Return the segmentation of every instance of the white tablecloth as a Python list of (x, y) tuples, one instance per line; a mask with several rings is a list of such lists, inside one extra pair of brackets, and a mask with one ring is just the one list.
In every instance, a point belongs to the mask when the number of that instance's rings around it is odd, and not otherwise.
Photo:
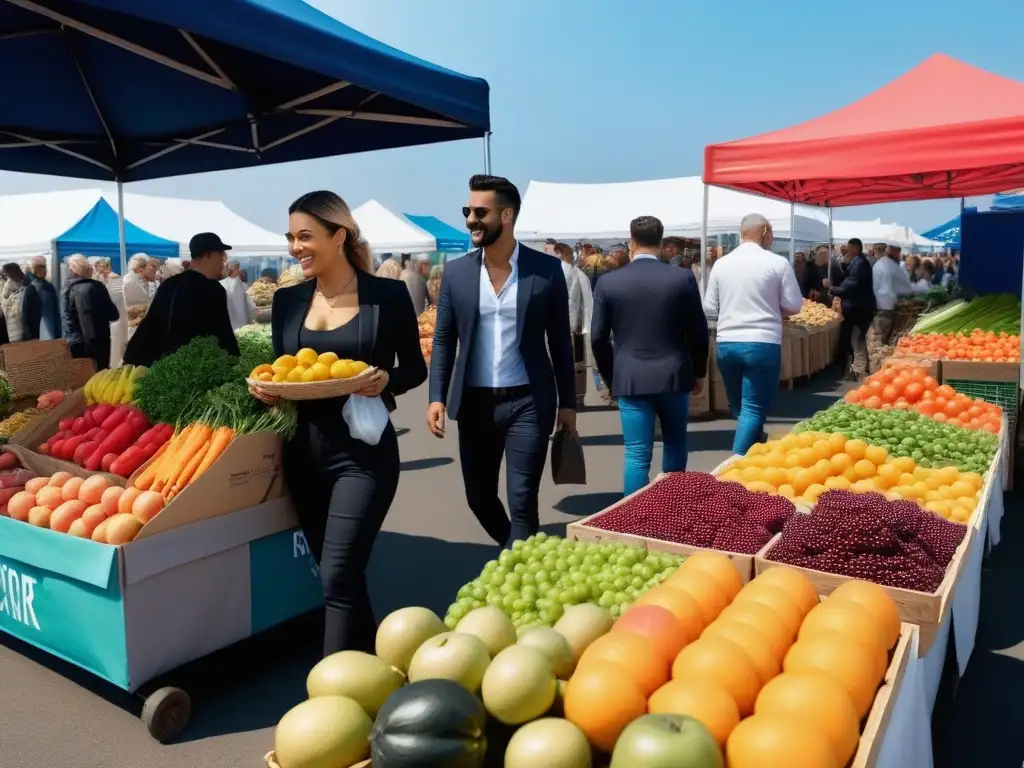
[(908, 658), (901, 685), (894, 698), (890, 700), (891, 714), (882, 737), (882, 742), (874, 764), (875, 768), (932, 768), (933, 760), (931, 739), (930, 712), (926, 706), (923, 688), (924, 678), (923, 672), (924, 660), (919, 658), (918, 634), (914, 634), (908, 649)]

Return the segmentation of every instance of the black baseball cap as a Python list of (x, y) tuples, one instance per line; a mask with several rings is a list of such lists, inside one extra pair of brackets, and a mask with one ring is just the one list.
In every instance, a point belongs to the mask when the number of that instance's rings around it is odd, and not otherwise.
[(210, 232), (205, 232), (194, 235), (189, 242), (189, 250), (191, 255), (195, 257), (208, 252), (225, 252), (231, 250), (231, 246), (223, 243), (221, 239), (217, 234)]

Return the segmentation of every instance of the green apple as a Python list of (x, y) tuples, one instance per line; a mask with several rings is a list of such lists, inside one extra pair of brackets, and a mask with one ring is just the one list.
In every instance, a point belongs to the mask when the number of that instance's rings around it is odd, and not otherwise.
[(623, 731), (615, 745), (610, 768), (723, 768), (725, 759), (712, 733), (700, 721), (687, 716), (668, 714), (649, 714), (636, 719)]

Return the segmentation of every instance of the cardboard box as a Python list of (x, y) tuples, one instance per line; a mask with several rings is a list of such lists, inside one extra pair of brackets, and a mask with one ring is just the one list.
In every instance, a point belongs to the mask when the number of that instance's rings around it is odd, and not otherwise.
[(133, 691), (162, 673), (223, 648), (316, 607), (322, 601), (321, 583), (288, 499), (280, 499), (217, 516), (118, 547), (99, 544), (0, 516), (0, 630), (88, 671), (124, 690)]
[(61, 403), (45, 413), (14, 435), (7, 444), (24, 446), (34, 451), (41, 444), (58, 431), (57, 426), (61, 420), (68, 417), (81, 415), (85, 408), (84, 397), (81, 389), (76, 389), (65, 396)]

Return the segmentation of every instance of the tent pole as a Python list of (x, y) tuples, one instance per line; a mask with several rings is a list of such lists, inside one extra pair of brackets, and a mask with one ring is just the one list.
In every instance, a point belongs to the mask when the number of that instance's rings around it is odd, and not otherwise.
[(791, 266), (795, 264), (795, 203), (791, 201), (790, 220), (790, 239), (789, 258)]
[(483, 140), (484, 144), (484, 174), (491, 175), (491, 133), (489, 130), (485, 135)]
[(708, 233), (707, 229), (709, 205), (709, 186), (706, 182), (703, 186), (703, 201), (701, 235), (700, 269), (701, 285), (705, 290), (708, 282)]
[(123, 189), (123, 185), (119, 178), (117, 184), (118, 220), (119, 233), (120, 275), (124, 277), (126, 270), (126, 265), (127, 261), (126, 254), (126, 234), (124, 208)]
[(828, 218), (829, 240), (828, 246), (830, 262), (831, 262), (832, 251), (833, 243), (833, 210), (830, 205), (828, 208)]

